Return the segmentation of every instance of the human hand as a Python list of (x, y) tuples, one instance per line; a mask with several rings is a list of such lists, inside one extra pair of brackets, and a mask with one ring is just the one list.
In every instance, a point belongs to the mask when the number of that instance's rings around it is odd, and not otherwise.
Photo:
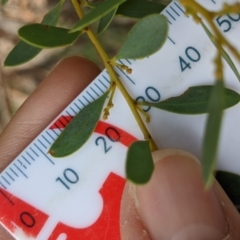
[[(122, 202), (121, 215), (121, 231), (123, 240), (147, 240), (151, 239), (164, 240), (213, 240), (232, 239), (236, 240), (240, 239), (240, 216), (230, 201), (216, 181), (213, 189), (205, 193), (202, 180), (200, 164), (193, 160), (194, 157), (187, 153), (177, 150), (171, 150), (160, 150), (154, 153), (154, 159), (158, 161), (151, 181), (146, 185), (135, 187), (128, 183), (125, 188)], [(11, 122), (0, 136), (0, 150), (1, 154), (0, 173), (50, 122), (51, 122), (99, 73), (100, 71), (96, 65), (85, 59), (77, 57), (73, 57), (63, 60), (49, 75), (28, 99), (15, 115)], [(2, 228), (0, 228), (0, 239), (7, 240), (14, 239)], [(225, 238), (229, 232), (231, 237)]]

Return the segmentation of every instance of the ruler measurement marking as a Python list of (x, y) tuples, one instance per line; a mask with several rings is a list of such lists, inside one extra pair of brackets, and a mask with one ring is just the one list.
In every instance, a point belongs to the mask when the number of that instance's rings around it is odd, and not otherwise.
[(91, 86), (90, 88), (99, 98), (100, 96)]
[(24, 156), (23, 154), (22, 157), (30, 166), (31, 164)]
[(63, 125), (63, 128), (65, 128), (67, 124), (63, 123), (61, 119), (59, 117), (58, 121)]
[(171, 5), (170, 7), (177, 16), (181, 16), (180, 15)]
[(17, 163), (12, 164), (15, 166), (20, 173), (22, 173), (22, 174), (25, 178), (29, 178), (28, 177), (16, 164)]
[[(74, 102), (74, 104), (80, 112), (81, 108)], [(60, 119), (59, 121), (61, 122)], [(65, 125), (64, 124), (64, 126), (65, 126)]]
[(55, 140), (50, 134), (47, 130), (46, 133), (53, 141)]
[[(179, 17), (181, 18), (183, 12), (185, 15), (185, 10), (184, 12), (182, 8), (180, 8), (176, 2), (172, 2), (174, 3), (168, 8), (167, 8), (169, 12), (167, 12), (176, 18), (175, 21), (182, 20), (177, 17)], [(11, 178), (14, 182), (15, 181), (14, 179), (15, 177), (17, 183), (17, 177), (16, 179), (15, 174), (18, 178), (18, 175), (10, 168), (9, 172), (12, 171), (11, 173), (13, 176), (13, 177), (7, 172), (4, 173), (1, 180), (0, 185), (1, 186), (6, 189), (9, 188), (7, 184), (3, 182), (6, 182), (5, 178), (13, 185), (12, 181), (11, 183)], [(99, 97), (99, 95), (102, 91), (103, 94), (105, 92), (95, 83), (94, 82), (93, 89), (92, 87), (88, 87), (89, 90), (85, 92), (89, 95), (86, 95), (90, 101), (93, 97), (92, 96), (94, 96), (95, 97), (94, 93), (95, 94)], [(31, 158), (34, 162), (35, 160), (33, 157), (37, 156), (42, 158), (42, 156), (38, 151), (38, 150), (47, 158), (48, 158), (46, 154), (41, 150), (42, 148), (44, 152), (44, 150), (39, 144), (39, 146), (41, 149), (38, 148), (35, 143), (31, 143), (34, 144), (38, 149), (37, 151), (33, 145), (34, 150), (36, 150), (39, 155), (39, 156), (36, 154), (36, 152), (34, 156), (34, 152), (31, 148), (31, 144), (27, 149), (29, 149), (30, 148), (31, 150), (31, 151), (29, 150), (30, 153), (33, 152), (31, 156), (28, 152), (24, 152), (29, 156), (25, 155), (27, 160), (31, 161)], [(46, 138), (42, 135), (46, 142), (53, 140), (55, 140), (53, 136), (51, 134), (49, 130), (53, 131), (58, 137), (58, 130), (56, 130), (56, 132), (52, 129), (48, 129), (48, 132), (46, 129), (46, 134), (47, 132), (48, 136), (46, 135), (45, 134)], [(131, 78), (129, 78), (127, 73), (123, 70), (119, 68), (118, 68), (121, 73), (120, 73), (124, 80), (129, 80), (134, 84), (136, 83), (132, 81)], [(53, 124), (58, 127), (57, 125), (65, 126), (68, 124), (65, 125), (64, 118), (69, 124), (70, 120), (67, 117), (63, 116), (62, 117), (62, 121), (60, 120), (58, 120), (58, 124)], [(79, 109), (78, 105), (76, 105), (80, 103), (83, 104), (85, 106), (81, 101), (81, 100), (78, 100), (79, 102), (76, 103), (74, 102), (69, 105), (67, 109), (71, 109), (74, 113), (74, 105)], [(12, 203), (10, 196), (9, 198), (4, 192), (6, 191), (0, 189), (0, 193), (8, 200), (10, 204), (14, 205), (13, 201)], [(174, 39), (175, 40), (178, 41), (177, 47), (179, 47), (179, 45), (181, 42), (179, 43), (179, 39), (174, 37), (174, 34), (173, 36), (174, 40), (172, 38), (168, 37), (169, 41), (171, 41), (171, 44), (176, 44), (175, 42)], [(102, 77), (100, 81), (102, 85), (103, 85), (104, 82), (107, 85), (105, 81), (104, 80), (105, 77), (102, 72)], [(67, 234), (66, 236), (65, 233), (61, 233), (63, 234), (58, 235), (58, 237), (64, 237), (64, 239), (67, 238)], [(210, 1), (209, 5), (216, 4), (216, 3), (214, 0), (210, 0)], [(32, 175), (29, 174), (29, 172), (27, 172), (27, 176), (28, 174), (31, 181), (32, 181)], [(169, 24), (170, 24), (174, 23), (173, 24), (174, 27), (175, 22), (171, 20), (172, 22), (172, 23), (168, 20)], [(72, 116), (68, 111), (64, 111), (70, 116)], [(84, 99), (84, 98), (88, 101), (85, 97), (86, 96), (81, 97), (82, 100)], [(40, 134), (35, 141), (35, 142), (40, 138)], [(172, 45), (167, 45), (167, 47), (171, 47)], [(24, 162), (25, 161), (20, 158), (23, 162), (24, 164)], [(122, 62), (128, 61), (127, 59)], [(170, 50), (170, 54), (172, 54), (171, 52), (171, 48)], [(44, 228), (47, 226), (43, 226), (43, 230)], [(133, 60), (133, 64), (134, 62), (136, 60)], [(25, 159), (23, 155), (22, 157), (24, 159)], [(20, 165), (21, 169), (23, 168)], [(105, 238), (107, 233), (106, 231)], [(141, 73), (140, 71), (139, 69), (139, 73)], [(135, 79), (136, 81), (137, 83), (137, 79)], [(91, 97), (90, 92), (92, 95)], [(18, 162), (17, 165), (19, 166)], [(169, 15), (168, 18), (170, 18)], [(102, 82), (101, 82), (102, 79), (103, 82)], [(75, 100), (76, 102), (77, 100), (77, 99)], [(72, 105), (73, 108), (71, 108)], [(15, 161), (17, 160), (16, 158)], [(24, 185), (23, 188), (24, 190)], [(220, 2), (216, 2), (218, 3)], [(182, 25), (184, 25), (183, 23)], [(129, 64), (131, 64), (130, 62)], [(106, 87), (105, 85), (104, 87)], [(81, 106), (80, 104), (79, 106)], [(64, 124), (62, 124), (63, 122)], [(48, 137), (49, 135), (49, 139)], [(54, 159), (52, 160), (54, 161)], [(56, 163), (52, 163), (54, 164)], [(28, 182), (30, 182), (29, 180)], [(138, 68), (137, 69), (138, 71)], [(91, 91), (92, 90), (92, 93)], [(44, 144), (44, 141), (43, 142)], [(51, 156), (50, 157), (51, 159)], [(37, 158), (36, 159), (37, 161)], [(8, 176), (10, 177), (7, 177)], [(14, 222), (14, 219), (13, 220)], [(108, 228), (108, 225), (107, 226)], [(62, 236), (63, 235), (65, 236)]]
[(36, 160), (26, 151), (26, 154), (34, 161)]
[(131, 83), (135, 85), (136, 83), (125, 73), (122, 69), (118, 67), (118, 68), (125, 76)]
[(9, 178), (13, 180), (11, 181), (15, 181), (15, 180), (6, 170), (6, 174), (10, 177)]
[(11, 205), (15, 205), (11, 199), (1, 190), (0, 189), (0, 193), (4, 196), (3, 197), (7, 199), (7, 200)]
[[(67, 110), (66, 112), (68, 116), (72, 116)], [(69, 122), (70, 122), (70, 121), (69, 120)]]
[(186, 13), (179, 5), (179, 3), (178, 5), (175, 1), (174, 4), (176, 7), (179, 7), (177, 8), (181, 11), (185, 14)]
[(79, 98), (78, 100), (83, 106), (84, 108), (86, 106)]
[[(58, 126), (56, 121), (53, 125), (61, 132), (62, 132), (62, 131), (61, 127)], [(55, 129), (52, 129), (57, 136), (59, 136), (59, 134), (58, 134), (53, 130)]]
[(30, 147), (31, 151), (38, 157), (40, 156)]
[(125, 59), (131, 66), (132, 64), (128, 59)]
[(173, 41), (168, 35), (168, 39), (175, 45), (176, 44), (175, 41)]
[(168, 10), (166, 10), (167, 13), (175, 22), (176, 20)]
[(106, 76), (102, 75), (105, 80), (110, 84), (110, 81)]
[[(70, 121), (71, 120), (69, 120), (63, 115), (62, 117), (64, 118), (67, 123), (66, 124), (67, 126)], [(67, 111), (65, 112), (70, 116), (71, 116)]]
[(91, 103), (84, 95), (83, 97), (88, 103), (89, 105)]
[(49, 161), (50, 162), (54, 165), (56, 164), (46, 155), (36, 143), (34, 143), (35, 147), (46, 157)]
[(43, 135), (41, 135), (44, 140), (50, 145), (51, 145), (51, 144), (46, 137), (42, 134)]
[(5, 189), (7, 189), (7, 187), (3, 184), (0, 182), (0, 185)]
[(107, 89), (109, 88), (100, 80), (102, 79), (98, 79), (99, 82)]
[(47, 149), (47, 145), (46, 147), (40, 139), (38, 139), (38, 142), (46, 149)]
[(96, 99), (87, 91), (86, 92), (95, 102)]
[(9, 181), (7, 181), (7, 179), (3, 176), (1, 176), (4, 181), (9, 185), (11, 185)]
[[(56, 135), (57, 138), (59, 135), (58, 133), (55, 133), (57, 132), (53, 129), (50, 130)], [(57, 126), (55, 124), (52, 125)], [(60, 131), (62, 130), (60, 129), (59, 129)], [(58, 126), (57, 127), (58, 129)]]
[(95, 82), (94, 84), (103, 94), (104, 92)]
[(172, 25), (171, 21), (167, 18), (168, 23), (171, 25)]
[(17, 173), (10, 167), (10, 170), (18, 177), (19, 177)]
[[(135, 85), (135, 82), (125, 73), (122, 69), (118, 67), (118, 68), (124, 75), (129, 81)], [(121, 63), (122, 63), (120, 59), (119, 61)]]
[(71, 106), (70, 109), (74, 112), (75, 116), (77, 113)]
[(17, 160), (24, 169), (28, 169), (27, 168), (18, 158)]

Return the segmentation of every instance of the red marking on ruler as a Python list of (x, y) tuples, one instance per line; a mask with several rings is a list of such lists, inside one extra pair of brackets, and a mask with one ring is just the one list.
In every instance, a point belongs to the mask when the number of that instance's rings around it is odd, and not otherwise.
[[(112, 137), (114, 140), (116, 137), (116, 132), (110, 130), (112, 129), (116, 130), (120, 135), (120, 140), (119, 138), (118, 142), (121, 143), (127, 147), (129, 147), (131, 143), (132, 143), (138, 139), (136, 138), (127, 132), (117, 127), (106, 122), (100, 121), (99, 121), (94, 131), (95, 132), (104, 135), (106, 135), (107, 129), (109, 129), (108, 133), (110, 137)], [(67, 124), (71, 121), (73, 117), (71, 116), (62, 116), (56, 120), (50, 127), (50, 129), (57, 129), (66, 127)]]
[(37, 209), (33, 206), (25, 202), (4, 190), (0, 188), (0, 213), (1, 211), (0, 221), (3, 225), (13, 233), (17, 230), (16, 226), (22, 229), (25, 234), (30, 237), (37, 237), (37, 236), (49, 217), (48, 215)]
[[(102, 195), (104, 203), (103, 209), (101, 214), (97, 221), (91, 226), (87, 228), (83, 229), (79, 229), (73, 228), (63, 224), (64, 223), (59, 223), (53, 232), (49, 240), (55, 240), (63, 233), (67, 235), (67, 240), (74, 240), (78, 237), (84, 240), (106, 240), (120, 240), (120, 207), (122, 194), (123, 190), (126, 180), (119, 176), (111, 172), (108, 177), (99, 192)], [(103, 135), (107, 135), (112, 139), (119, 139), (116, 141), (128, 147), (138, 139), (131, 135), (127, 132), (115, 126), (105, 122), (99, 121), (94, 131), (95, 132)], [(64, 128), (71, 121), (72, 117), (70, 116), (62, 116), (53, 123), (49, 129)]]
[(73, 117), (71, 116), (64, 115), (64, 116), (59, 117), (50, 127), (50, 129), (56, 129), (65, 128), (70, 121), (71, 121)]
[(69, 226), (59, 223), (48, 240), (55, 240), (63, 233), (67, 235), (67, 240), (74, 240), (78, 239), (85, 240), (120, 240), (120, 210), (121, 198), (123, 190), (126, 180), (119, 176), (111, 172), (108, 177), (99, 192), (103, 196), (104, 204), (102, 212), (100, 216), (96, 222), (88, 228), (80, 229), (73, 228)]
[[(74, 240), (79, 237), (83, 240), (96, 240), (94, 239), (103, 240), (120, 240), (120, 211), (121, 197), (126, 180), (114, 173), (110, 173), (99, 192), (102, 196), (104, 203), (102, 213), (94, 224), (87, 228), (81, 229), (76, 229), (59, 222), (49, 238), (49, 240), (55, 240), (63, 233), (67, 235), (67, 240)], [(16, 227), (19, 227), (27, 236), (36, 238), (50, 216), (37, 209), (33, 206), (9, 193), (7, 191), (0, 188), (0, 213), (1, 211), (0, 222), (13, 233), (17, 230)], [(108, 138), (116, 141), (128, 147), (133, 142), (137, 140), (137, 139), (125, 131), (115, 126), (105, 122), (99, 121), (94, 131), (97, 133), (108, 136)], [(70, 116), (62, 116), (49, 128), (51, 129), (64, 128), (71, 121), (72, 117)]]

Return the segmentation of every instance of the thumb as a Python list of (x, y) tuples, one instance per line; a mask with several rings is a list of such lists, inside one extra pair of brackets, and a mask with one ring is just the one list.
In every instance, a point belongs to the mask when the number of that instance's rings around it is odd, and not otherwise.
[(171, 149), (157, 151), (153, 153), (153, 157), (156, 163), (154, 172), (150, 181), (145, 185), (135, 187), (131, 184), (127, 184), (124, 194), (122, 203), (121, 222), (121, 231), (123, 239), (166, 240), (217, 240), (240, 239), (240, 216), (218, 183), (214, 183), (213, 187), (208, 190), (204, 190), (204, 184), (202, 179), (201, 166), (197, 159), (189, 153), (179, 150)]

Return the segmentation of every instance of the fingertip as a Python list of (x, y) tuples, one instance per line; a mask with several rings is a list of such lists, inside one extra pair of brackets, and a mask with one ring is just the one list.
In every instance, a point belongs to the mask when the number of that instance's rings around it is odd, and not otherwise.
[(63, 109), (67, 107), (70, 102), (79, 95), (81, 91), (85, 89), (88, 84), (100, 73), (100, 70), (96, 64), (87, 59), (80, 57), (74, 56), (63, 59), (50, 73), (41, 83), (38, 87), (28, 98), (16, 113), (8, 125), (0, 136), (0, 143), (1, 159), (0, 170), (7, 166), (7, 164), (11, 161), (52, 121)]
[(58, 88), (66, 87), (64, 86), (68, 87), (69, 85), (74, 86), (71, 90), (71, 94), (74, 95), (76, 91), (78, 95), (79, 91), (81, 91), (100, 73), (100, 69), (99, 68), (96, 64), (89, 60), (85, 58), (77, 56), (71, 56), (73, 57), (68, 57), (60, 61), (59, 63), (54, 69), (46, 78), (43, 82), (42, 84), (49, 84), (54, 85), (55, 92), (56, 90), (57, 92)]
[(200, 165), (192, 155), (182, 151), (171, 149), (157, 151), (154, 157), (158, 160), (155, 166), (155, 170), (151, 179), (147, 185), (137, 187), (137, 196), (139, 204), (139, 211), (144, 223), (153, 239), (207, 239), (216, 240), (224, 238), (227, 234), (226, 228), (227, 224), (218, 198), (213, 188), (209, 189), (209, 191), (205, 191)]

